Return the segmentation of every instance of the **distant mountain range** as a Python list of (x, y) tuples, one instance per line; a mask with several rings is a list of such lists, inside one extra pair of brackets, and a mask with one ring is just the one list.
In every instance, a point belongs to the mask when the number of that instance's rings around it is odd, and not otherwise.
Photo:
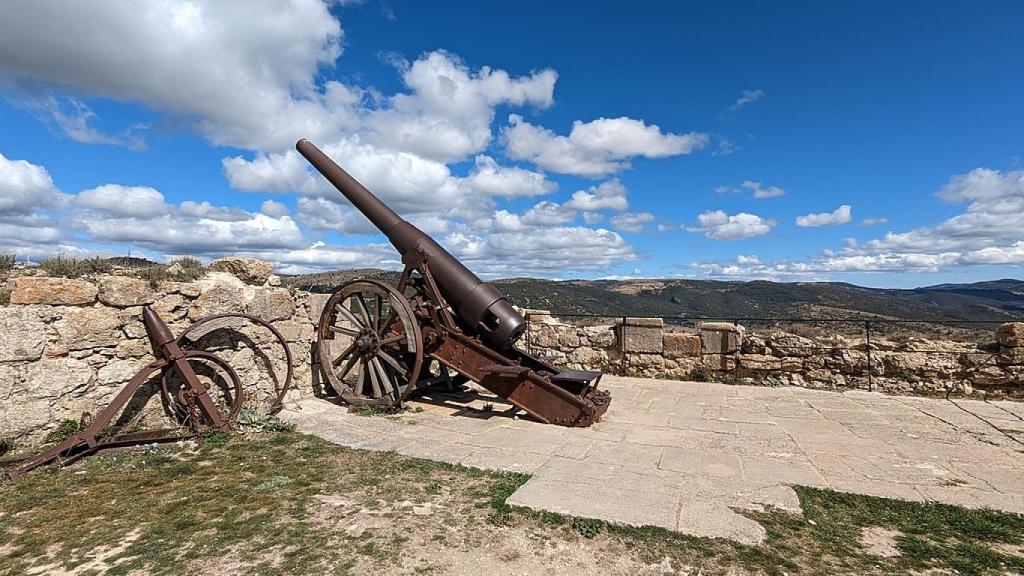
[[(549, 310), (566, 314), (581, 314), (734, 318), (771, 318), (794, 317), (833, 318), (870, 317), (915, 320), (1000, 320), (1024, 318), (1024, 281), (1009, 279), (963, 284), (947, 284), (911, 289), (877, 289), (836, 282), (786, 283), (763, 281), (730, 281), (663, 279), (627, 280), (583, 280), (557, 281), (528, 278), (514, 278), (492, 281), (513, 303), (523, 307)], [(328, 292), (345, 281), (361, 278), (374, 278), (393, 284), (399, 279), (396, 272), (373, 269), (363, 269), (294, 276), (284, 279), (287, 285), (319, 292)]]

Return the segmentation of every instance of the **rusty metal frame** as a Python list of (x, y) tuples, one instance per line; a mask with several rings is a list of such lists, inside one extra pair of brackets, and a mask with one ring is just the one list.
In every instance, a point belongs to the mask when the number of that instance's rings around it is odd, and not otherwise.
[[(157, 358), (137, 372), (115, 397), (91, 422), (85, 429), (36, 455), (26, 458), (0, 462), (0, 465), (13, 466), (6, 475), (15, 481), (32, 470), (54, 461), (64, 465), (101, 450), (147, 443), (171, 442), (198, 437), (201, 430), (197, 418), (188, 418), (186, 434), (182, 429), (164, 429), (105, 435), (105, 430), (146, 382), (159, 373), (165, 402), (187, 404), (189, 414), (201, 415), (209, 428), (223, 431), (231, 427), (243, 405), (244, 395), (240, 378), (227, 361), (213, 353), (200, 350), (183, 349), (181, 345), (187, 335), (200, 326), (215, 320), (236, 317), (245, 319), (268, 329), (284, 348), (288, 366), (284, 384), (278, 387), (275, 379), (276, 394), (271, 409), (278, 410), (292, 382), (293, 368), (292, 354), (280, 332), (268, 323), (253, 316), (241, 314), (222, 314), (201, 318), (176, 338), (156, 312), (147, 306), (143, 310), (143, 321)], [(224, 370), (233, 390), (231, 405), (223, 415), (189, 364), (189, 359), (200, 359), (212, 362)], [(177, 400), (169, 392), (166, 379), (173, 372), (182, 378), (184, 385)]]

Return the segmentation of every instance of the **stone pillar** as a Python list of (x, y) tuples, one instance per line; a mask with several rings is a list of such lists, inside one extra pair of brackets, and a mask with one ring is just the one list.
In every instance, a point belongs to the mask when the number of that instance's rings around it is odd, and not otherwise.
[(706, 322), (699, 325), (702, 352), (704, 361), (704, 365), (715, 370), (729, 370), (735, 367), (736, 358), (740, 351), (745, 330), (742, 326), (725, 322)]
[(996, 359), (997, 364), (1005, 366), (1013, 366), (1024, 365), (1024, 322), (1004, 323), (996, 330), (996, 338), (999, 345), (999, 354)]
[(663, 328), (664, 324), (662, 318), (625, 318), (625, 322), (619, 332), (619, 348), (621, 352), (628, 354), (662, 354), (664, 350), (663, 335)]

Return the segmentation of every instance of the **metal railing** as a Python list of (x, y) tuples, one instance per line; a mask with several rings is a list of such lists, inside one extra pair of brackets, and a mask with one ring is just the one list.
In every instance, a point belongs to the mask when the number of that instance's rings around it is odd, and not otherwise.
[[(630, 318), (663, 320), (665, 331), (684, 330), (696, 331), (700, 324), (706, 322), (722, 322), (744, 327), (750, 335), (780, 331), (794, 334), (814, 342), (814, 338), (837, 335), (853, 340), (854, 345), (785, 345), (787, 351), (804, 352), (808, 355), (849, 351), (865, 353), (865, 373), (869, 390), (874, 390), (874, 377), (879, 376), (873, 352), (886, 354), (963, 355), (987, 357), (978, 362), (972, 362), (975, 371), (992, 364), (999, 353), (999, 348), (995, 341), (995, 328), (1006, 322), (1024, 322), (1024, 318), (979, 319), (973, 320), (923, 319), (898, 319), (863, 317), (836, 318), (830, 317), (685, 316), (658, 316), (627, 314), (599, 314), (527, 311), (524, 315), (529, 325), (524, 343), (528, 351), (535, 352), (537, 347), (533, 340), (533, 316), (553, 317), (566, 324), (579, 326), (596, 325), (624, 326)], [(938, 340), (963, 344), (961, 348), (928, 348), (921, 341), (915, 347), (908, 344), (915, 339), (933, 341)], [(739, 351), (721, 354), (736, 357), (732, 371), (737, 381), (740, 373)], [(885, 340), (897, 342), (901, 347), (895, 350), (877, 348)], [(826, 334), (809, 335), (809, 330), (793, 329), (800, 326), (811, 327), (822, 333), (822, 327), (830, 327)], [(621, 362), (625, 368), (626, 357), (624, 353)]]

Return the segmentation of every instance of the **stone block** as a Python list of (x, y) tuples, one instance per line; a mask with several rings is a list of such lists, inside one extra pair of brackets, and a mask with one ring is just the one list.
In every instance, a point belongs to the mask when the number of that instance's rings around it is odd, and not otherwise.
[(627, 353), (663, 354), (663, 323), (661, 319), (627, 318), (620, 331), (621, 337), (621, 351)]
[(660, 354), (637, 353), (626, 355), (627, 369), (630, 373), (644, 375), (652, 375), (664, 372), (665, 362), (664, 357)]
[(110, 361), (105, 363), (99, 368), (97, 376), (100, 384), (105, 386), (118, 385), (122, 385), (126, 383), (143, 367), (143, 363), (134, 359), (123, 359)]
[[(25, 379), (28, 390), (27, 396), (31, 398), (37, 398), (58, 399), (79, 397), (86, 392), (89, 385), (95, 382), (96, 375), (92, 367), (83, 360), (66, 357), (59, 358), (46, 358), (29, 366)], [(40, 426), (46, 422), (39, 422)]]
[(290, 293), (287, 289), (277, 289), (257, 289), (252, 300), (246, 304), (245, 309), (246, 313), (268, 322), (287, 319), (295, 314), (295, 305)]
[(768, 355), (742, 354), (739, 360), (741, 368), (748, 370), (767, 371), (780, 370), (782, 365), (782, 359)]
[(98, 294), (98, 288), (92, 283), (86, 280), (33, 276), (22, 276), (14, 279), (10, 299), (11, 304), (81, 305), (93, 303), (96, 299)]
[(57, 337), (52, 344), (53, 348), (47, 354), (60, 354), (69, 351), (116, 346), (121, 338), (122, 317), (117, 310), (103, 307), (91, 308), (69, 308), (59, 309), (59, 317), (52, 325)]
[(773, 354), (779, 356), (791, 356), (804, 357), (812, 355), (815, 351), (815, 343), (810, 339), (786, 332), (773, 332), (766, 340), (766, 344)]
[(39, 360), (43, 350), (46, 327), (37, 310), (32, 307), (10, 306), (0, 306), (0, 362)]
[(225, 313), (242, 312), (244, 308), (245, 291), (243, 286), (219, 282), (213, 284), (203, 291), (193, 303), (189, 310), (189, 317), (194, 320), (208, 315)]
[(664, 328), (664, 322), (662, 318), (627, 317), (625, 320), (625, 326), (649, 327)]
[(1014, 380), (1011, 374), (999, 367), (995, 366), (984, 366), (979, 369), (971, 373), (970, 377), (973, 384), (979, 386), (1002, 386), (1010, 383)]
[(569, 327), (569, 328), (561, 332), (558, 337), (558, 347), (565, 350), (577, 348), (582, 344), (576, 329)]
[(330, 298), (330, 294), (310, 294), (308, 299), (310, 312), (311, 321), (315, 324), (318, 324), (325, 306)]
[(226, 272), (233, 275), (248, 284), (259, 285), (265, 284), (273, 271), (273, 267), (271, 263), (257, 259), (231, 256), (218, 259), (211, 262), (209, 269), (215, 271)]
[(1003, 323), (996, 331), (996, 338), (1001, 347), (1024, 347), (1024, 322)]
[(126, 307), (146, 305), (154, 302), (156, 295), (148, 282), (141, 279), (122, 276), (114, 276), (108, 275), (100, 279), (99, 286), (99, 300), (104, 304), (116, 307)]
[(601, 351), (588, 347), (581, 347), (576, 349), (567, 356), (567, 360), (572, 363), (578, 365), (582, 369), (600, 369), (606, 362), (606, 355)]
[(1016, 348), (1003, 348), (996, 357), (996, 363), (1000, 365), (1024, 365), (1024, 347), (1018, 347)]
[(615, 341), (615, 334), (612, 326), (592, 326), (583, 328), (583, 332), (590, 345), (597, 348), (607, 348), (613, 345)]
[(666, 358), (672, 359), (688, 357), (699, 357), (702, 352), (701, 338), (699, 334), (690, 333), (667, 332), (663, 334), (663, 344), (664, 354)]
[(116, 345), (115, 354), (118, 358), (139, 358), (153, 353), (153, 349), (148, 338), (134, 338), (122, 340)]
[(785, 357), (780, 359), (780, 370), (787, 372), (800, 372), (803, 368), (803, 362), (801, 358), (795, 357)]
[(307, 342), (313, 340), (315, 328), (310, 322), (300, 322), (292, 320), (273, 323), (275, 327), (288, 342)]
[(742, 326), (723, 322), (703, 323), (699, 325), (703, 354), (731, 354), (740, 350), (745, 330)]
[(734, 355), (710, 354), (703, 354), (702, 359), (703, 366), (716, 371), (730, 371), (736, 368), (736, 359)]

